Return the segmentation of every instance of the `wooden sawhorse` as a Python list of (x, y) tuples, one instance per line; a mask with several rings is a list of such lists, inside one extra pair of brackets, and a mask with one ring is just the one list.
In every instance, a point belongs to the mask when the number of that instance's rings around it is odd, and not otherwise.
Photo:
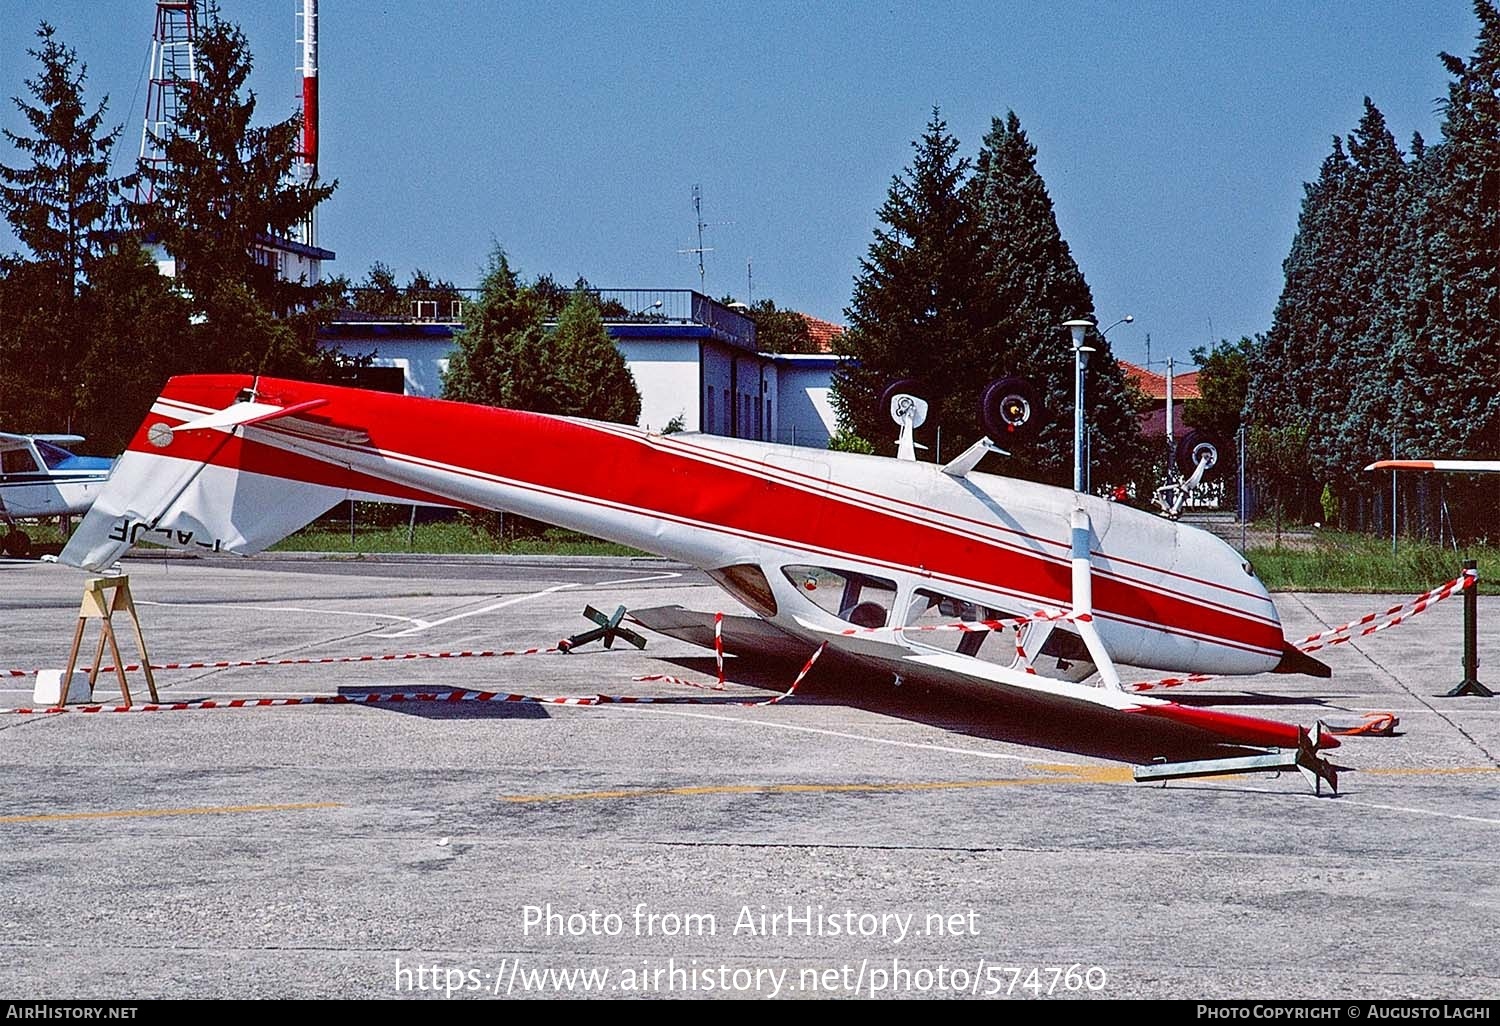
[(128, 614), (140, 652), (140, 662), (153, 704), (159, 699), (143, 634), (132, 599), (127, 576), (91, 578), (86, 581), (79, 617), (62, 683), (62, 697), (65, 702), (88, 620), (98, 619), (102, 626), (88, 680), (91, 699), (100, 669), (106, 641), (110, 647), (125, 707), (133, 705), (125, 670), (112, 622), (112, 615), (118, 612)]

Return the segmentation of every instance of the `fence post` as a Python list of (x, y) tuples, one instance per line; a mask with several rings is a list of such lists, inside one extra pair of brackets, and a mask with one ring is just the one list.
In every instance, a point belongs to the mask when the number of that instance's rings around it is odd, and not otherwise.
[(1472, 559), (1463, 561), (1464, 574), (1475, 573), (1475, 579), (1464, 592), (1464, 644), (1463, 665), (1464, 679), (1446, 694), (1447, 698), (1469, 695), (1481, 697), (1493, 697), (1493, 693), (1477, 679), (1478, 662), (1477, 649), (1477, 624), (1478, 592), (1477, 561)]

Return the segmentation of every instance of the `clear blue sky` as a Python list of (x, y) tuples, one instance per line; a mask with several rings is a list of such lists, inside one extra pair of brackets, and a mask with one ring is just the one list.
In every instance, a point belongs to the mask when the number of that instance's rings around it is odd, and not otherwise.
[[(691, 187), (701, 183), (709, 228), (708, 292), (746, 294), (746, 261), (754, 262), (754, 295), (840, 322), (891, 177), (904, 166), (934, 104), (972, 156), (992, 117), (1014, 108), (1035, 146), (1058, 216), (1106, 323), (1131, 312), (1137, 321), (1110, 334), (1122, 356), (1140, 361), (1150, 332), (1153, 358), (1268, 328), (1302, 194), (1336, 135), (1350, 132), (1370, 94), (1404, 148), (1414, 130), (1434, 140), (1447, 79), (1437, 52), (1471, 53), (1478, 27), (1468, 0), (1331, 2), (995, 3), (496, 3), (447, 0), (321, 0), (322, 170), (341, 184), (320, 215), (320, 242), (339, 254), (333, 269), (358, 280), (376, 259), (473, 285), (494, 239), (521, 270), (610, 287), (697, 287), (696, 263), (676, 251), (694, 244)], [(138, 144), (154, 6), (151, 0), (0, 0), (0, 94), (14, 96), (33, 69), (31, 29), (45, 16), (88, 65), (91, 95), (110, 94), (111, 120), (126, 124), (121, 153), (133, 159)], [(244, 27), (258, 62), (253, 82), (266, 118), (290, 115), (298, 97), (295, 0), (222, 0), (223, 15)], [(0, 124), (17, 131), (21, 116), (6, 105)], [(16, 160), (0, 142), (0, 163)]]

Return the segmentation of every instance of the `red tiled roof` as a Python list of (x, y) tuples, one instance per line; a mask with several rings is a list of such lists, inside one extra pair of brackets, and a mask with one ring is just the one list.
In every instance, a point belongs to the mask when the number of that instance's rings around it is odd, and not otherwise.
[(818, 352), (827, 353), (832, 352), (834, 339), (843, 334), (847, 330), (844, 326), (807, 314), (800, 314), (807, 325), (810, 337)]
[[(1134, 383), (1149, 399), (1165, 401), (1166, 396), (1166, 376), (1122, 360), (1116, 360), (1127, 380)], [(1174, 400), (1189, 400), (1201, 398), (1198, 382), (1198, 370), (1174, 375), (1173, 394)]]

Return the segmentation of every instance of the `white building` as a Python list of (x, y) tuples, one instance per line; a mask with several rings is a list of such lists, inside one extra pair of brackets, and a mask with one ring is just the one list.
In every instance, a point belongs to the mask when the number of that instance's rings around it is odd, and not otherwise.
[[(683, 430), (825, 448), (837, 425), (828, 399), (833, 371), (841, 358), (831, 354), (777, 355), (758, 352), (754, 324), (748, 317), (692, 290), (599, 290), (608, 332), (630, 367), (643, 400), (640, 425), (658, 431), (679, 420)], [(462, 309), (460, 301), (413, 298), (408, 315), (397, 318), (375, 318), (349, 311), (323, 330), (324, 341), (349, 355), (372, 353), (375, 373), (363, 376), (369, 385), (421, 396), (439, 396)]]

